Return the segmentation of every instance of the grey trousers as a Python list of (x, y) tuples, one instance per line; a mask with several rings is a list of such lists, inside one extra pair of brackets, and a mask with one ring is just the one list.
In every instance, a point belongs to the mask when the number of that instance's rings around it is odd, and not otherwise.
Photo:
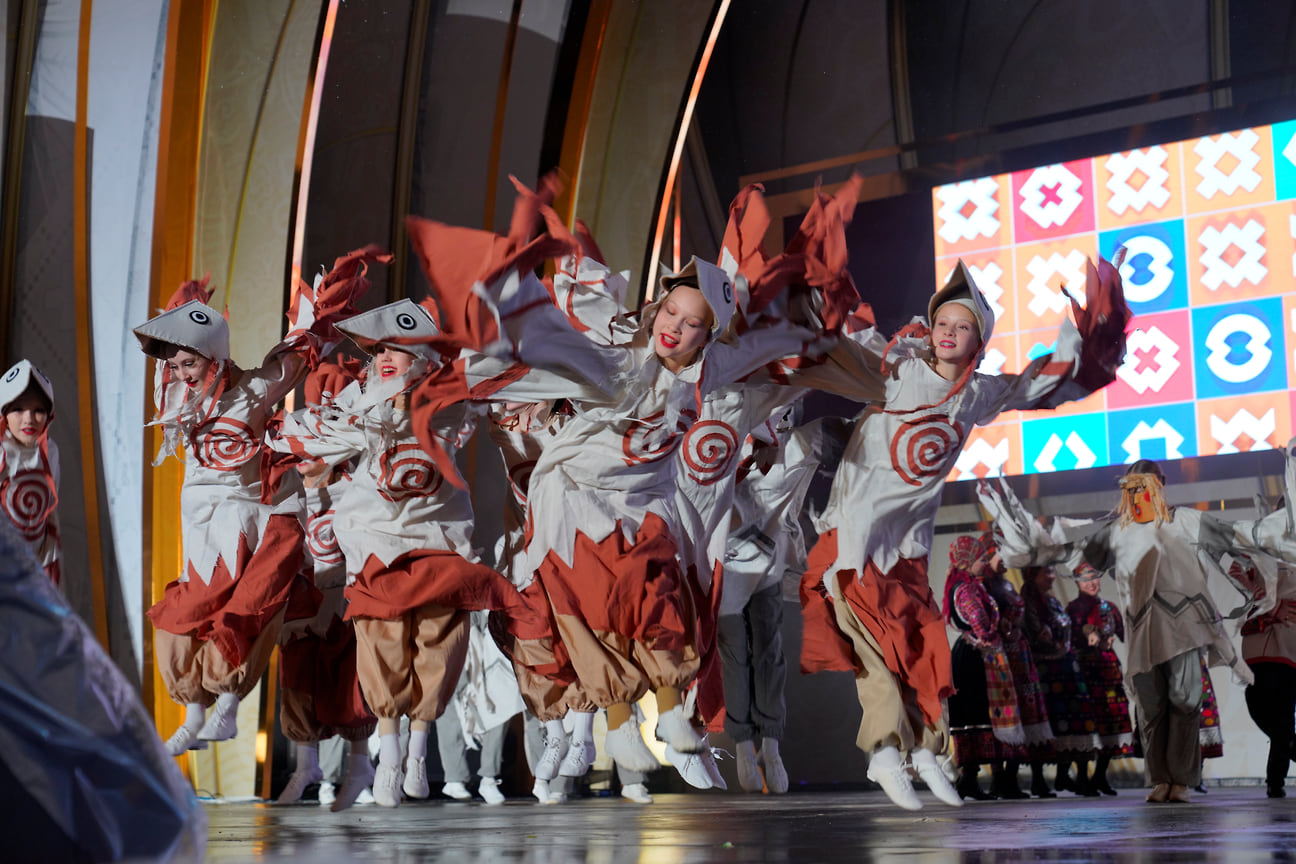
[[(445, 782), (467, 782), (470, 776), (466, 745), (457, 711), (451, 706), (435, 721), (437, 742)], [(483, 733), (480, 746), (480, 763), (478, 773), (480, 777), (498, 778), (508, 724), (502, 723)]]
[[(341, 784), (345, 771), (346, 762), (349, 757), (350, 742), (337, 735), (319, 742), (319, 763), (323, 776), (323, 781), (337, 785)], [(358, 742), (358, 746), (366, 746), (366, 742)]]
[(1134, 694), (1140, 714), (1141, 734), (1147, 778), (1153, 785), (1163, 783), (1192, 787), (1201, 783), (1201, 756), (1199, 733), (1202, 693), (1200, 652), (1192, 649), (1133, 677)]
[(742, 614), (720, 616), (718, 620), (718, 646), (722, 662), (722, 675), (726, 711), (725, 730), (736, 742), (748, 741), (757, 738), (783, 739), (786, 715), (785, 699), (786, 665), (781, 634), (783, 619), (782, 585), (775, 585), (752, 596)]

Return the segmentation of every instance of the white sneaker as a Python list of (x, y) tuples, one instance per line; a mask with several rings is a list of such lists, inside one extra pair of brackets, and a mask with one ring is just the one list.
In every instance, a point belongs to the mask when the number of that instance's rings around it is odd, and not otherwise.
[(274, 801), (276, 805), (284, 805), (298, 802), (307, 787), (322, 780), (322, 772), (317, 766), (314, 771), (306, 770), (294, 771), (278, 799)]
[[(373, 765), (366, 760), (356, 763), (349, 760), (347, 772), (330, 806), (331, 812), (340, 812), (357, 803), (373, 803), (373, 797), (368, 792), (368, 788), (374, 780), (375, 772)], [(367, 793), (370, 800), (362, 800)]]
[(648, 748), (639, 731), (639, 727), (631, 720), (618, 727), (607, 732), (604, 747), (606, 754), (624, 769), (641, 772), (647, 772), (659, 767), (659, 763)]
[(533, 786), (532, 794), (541, 805), (545, 804), (554, 803), (549, 800), (551, 794), (548, 781), (537, 778)]
[(702, 739), (694, 729), (684, 714), (683, 706), (677, 706), (659, 716), (655, 731), (657, 739), (666, 743), (680, 753), (700, 753), (705, 747)]
[(692, 753), (681, 753), (674, 748), (668, 745), (665, 752), (668, 762), (675, 767), (680, 776), (690, 785), (696, 788), (705, 789), (713, 788), (713, 782), (711, 776), (703, 762), (702, 754)]
[(208, 718), (198, 733), (198, 738), (207, 741), (222, 741), (234, 738), (237, 734), (237, 714), (239, 702), (238, 697), (231, 693), (223, 693), (218, 697)]
[(502, 804), (505, 800), (505, 796), (498, 790), (499, 782), (497, 778), (482, 778), (479, 783), (478, 789), (478, 793), (488, 805), (493, 805)]
[(463, 782), (453, 781), (444, 784), (441, 790), (441, 794), (456, 800), (468, 800), (472, 798), (472, 794), (467, 789)]
[(582, 777), (588, 772), (597, 755), (593, 741), (585, 741), (573, 740), (568, 747), (567, 753), (558, 770), (559, 775), (567, 777)]
[(330, 806), (336, 799), (336, 787), (331, 783), (327, 781), (320, 782), (317, 798), (320, 806)]
[(397, 807), (401, 804), (403, 779), (401, 767), (380, 763), (376, 771), (372, 787), (375, 803), (385, 807)]
[(898, 750), (894, 747), (884, 747), (873, 751), (866, 774), (867, 778), (880, 786), (893, 803), (907, 810), (915, 811), (922, 809), (922, 804), (913, 788), (908, 771), (902, 761)]
[(718, 760), (721, 755), (733, 755), (720, 748), (710, 746), (708, 738), (704, 734), (703, 739), (706, 746), (703, 752), (698, 754), (701, 764), (711, 780), (712, 787), (727, 791), (727, 784), (718, 767)]
[(934, 755), (931, 751), (924, 749), (917, 749), (911, 753), (911, 761), (914, 769), (920, 778), (940, 801), (959, 808), (963, 805), (962, 799), (941, 768)]
[(408, 757), (406, 764), (406, 771), (403, 783), (404, 794), (411, 799), (425, 799), (429, 797), (430, 791), (427, 775), (425, 757)]
[(653, 803), (653, 798), (647, 789), (646, 785), (642, 783), (636, 783), (623, 786), (621, 790), (621, 797), (639, 804), (649, 804)]
[(355, 800), (356, 805), (369, 805), (377, 803), (370, 787), (367, 786), (361, 790)]
[(548, 799), (544, 803), (548, 805), (559, 805), (565, 803), (568, 799), (567, 793), (562, 791), (550, 791)]
[(189, 750), (204, 750), (209, 748), (207, 741), (198, 739), (199, 728), (182, 725), (163, 743), (168, 755), (176, 758)]
[(568, 743), (565, 736), (546, 737), (541, 756), (538, 760), (534, 774), (535, 778), (549, 781), (558, 776), (559, 767), (568, 751)]
[(758, 765), (756, 748), (752, 740), (737, 742), (737, 772), (740, 786), (744, 791), (752, 793), (760, 793), (764, 791), (765, 782)]
[(759, 757), (759, 763), (762, 768), (768, 790), (772, 794), (786, 794), (789, 787), (789, 778), (778, 748), (778, 741), (774, 739), (763, 739)]

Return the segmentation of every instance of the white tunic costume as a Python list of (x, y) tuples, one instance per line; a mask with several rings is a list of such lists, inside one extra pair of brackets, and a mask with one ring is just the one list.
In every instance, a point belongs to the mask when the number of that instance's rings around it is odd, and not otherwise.
[[(289, 332), (256, 369), (240, 370), (228, 357), (228, 330), (217, 312), (205, 304), (206, 284), (188, 283), (180, 289), (167, 312), (134, 329), (145, 352), (160, 359), (165, 344), (181, 346), (212, 360), (206, 380), (192, 389), (170, 376), (164, 361), (157, 364), (155, 396), (164, 437), (155, 465), (183, 447), (186, 470), (179, 508), (186, 567), (148, 614), (158, 629), (180, 638), (213, 644), (231, 667), (242, 667), (255, 652), (255, 667), (266, 660), (276, 639), (291, 585), (301, 565), (303, 532), (299, 512), (300, 485), (292, 473), (274, 490), (262, 488), (266, 427), (278, 404), (341, 338), (332, 324), (351, 313), (354, 301), (369, 287), (363, 272), (368, 262), (385, 258), (371, 247), (340, 259), (331, 273), (318, 280), (314, 289), (302, 284), (289, 315)], [(180, 666), (192, 665), (187, 643), (170, 663), (160, 663), (173, 697), (184, 703), (210, 702), (209, 686), (234, 687), (240, 698), (253, 685), (261, 670), (249, 669), (236, 680), (197, 684)]]
[[(501, 338), (490, 350), (551, 374), (529, 377), (500, 391), (496, 399), (572, 399), (574, 414), (546, 446), (530, 478), (531, 537), (527, 568), (541, 579), (564, 646), (555, 646), (559, 661), (576, 660), (575, 674), (598, 705), (637, 701), (649, 687), (686, 687), (696, 672), (698, 662), (693, 621), (697, 597), (684, 580), (680, 563), (675, 452), (695, 423), (706, 395), (779, 357), (799, 353), (812, 334), (788, 326), (750, 333), (734, 346), (711, 342), (694, 363), (675, 375), (657, 360), (648, 331), (657, 306), (645, 308), (642, 324), (621, 317), (617, 290), (604, 287), (618, 279), (604, 266), (588, 258), (566, 262), (555, 279), (556, 308), (537, 279), (511, 275), (489, 288)], [(718, 286), (733, 306), (733, 285)], [(570, 320), (558, 307), (572, 310)]]
[[(513, 615), (525, 616), (516, 591), (500, 574), (480, 563), (470, 541), (473, 517), (470, 497), (454, 466), (454, 454), (463, 446), (474, 408), (455, 400), (420, 421), (440, 452), (430, 454), (418, 440), (407, 405), (412, 390), (441, 380), (459, 388), (463, 376), (459, 367), (439, 362), (432, 351), (417, 350), (409, 371), (385, 380), (350, 383), (333, 404), (310, 407), (286, 419), (275, 448), (334, 466), (354, 461), (350, 482), (334, 505), (333, 530), (347, 563), (347, 618), (356, 622), (360, 682), (371, 708), (380, 719), (407, 715), (430, 722), (442, 714), (459, 678), (468, 650), (470, 609), (509, 609)], [(406, 300), (357, 316), (340, 326), (368, 351), (408, 326), (411, 332), (435, 328), (424, 309)]]
[[(967, 366), (959, 383), (937, 374), (930, 339), (897, 338), (890, 347), (876, 332), (864, 331), (842, 340), (824, 363), (799, 370), (792, 381), (868, 403), (846, 448), (824, 513), (818, 518), (819, 540), (811, 554), (801, 588), (803, 619), (802, 671), (853, 670), (865, 714), (856, 743), (867, 752), (885, 747), (940, 752), (945, 748), (944, 700), (952, 691), (950, 650), (941, 616), (927, 580), (927, 563), (941, 491), (973, 425), (987, 424), (1005, 410), (1047, 408), (1090, 393), (1080, 383), (1082, 338), (1068, 318), (1061, 327), (1054, 351), (1033, 360), (1021, 374), (996, 376), (977, 373)], [(931, 320), (943, 302), (967, 303), (975, 312), (982, 346), (990, 336), (994, 317), (963, 264), (928, 304)]]

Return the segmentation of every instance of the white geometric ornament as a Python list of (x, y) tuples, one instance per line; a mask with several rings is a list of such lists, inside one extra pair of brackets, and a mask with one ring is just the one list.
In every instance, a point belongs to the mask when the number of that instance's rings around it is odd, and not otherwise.
[(1276, 416), (1275, 409), (1271, 408), (1258, 419), (1245, 409), (1239, 409), (1230, 419), (1225, 420), (1214, 414), (1210, 416), (1210, 435), (1221, 445), (1218, 452), (1224, 454), (1241, 452), (1236, 445), (1237, 440), (1244, 435), (1253, 441), (1249, 451), (1269, 450), (1273, 448), (1268, 439), (1276, 432)]
[(1035, 169), (1026, 180), (1020, 191), (1022, 202), (1019, 209), (1038, 226), (1045, 229), (1065, 224), (1084, 201), (1079, 192), (1083, 182), (1063, 164), (1056, 164)]
[[(1244, 280), (1253, 285), (1259, 285), (1269, 271), (1262, 261), (1266, 251), (1263, 241), (1265, 230), (1264, 225), (1251, 218), (1244, 226), (1229, 222), (1221, 231), (1209, 225), (1199, 234), (1198, 241), (1203, 248), (1199, 259), (1204, 268), (1202, 284), (1212, 291), (1218, 290), (1221, 284), (1226, 283), (1232, 288), (1236, 288)], [(1223, 257), (1234, 246), (1243, 254), (1235, 263), (1229, 263)]]
[(1003, 476), (1005, 466), (1010, 456), (1010, 441), (1006, 438), (994, 444), (983, 438), (979, 438), (966, 446), (957, 459), (955, 467), (958, 481), (977, 478), (976, 468), (983, 465), (986, 469), (984, 476), (989, 478)]
[[(1202, 178), (1195, 189), (1204, 198), (1209, 199), (1218, 194), (1233, 195), (1240, 188), (1249, 192), (1254, 191), (1262, 180), (1261, 175), (1254, 170), (1262, 158), (1254, 149), (1260, 138), (1253, 130), (1247, 129), (1236, 133), (1225, 133), (1213, 138), (1201, 138), (1193, 148), (1199, 159), (1193, 170)], [(1232, 156), (1236, 162), (1226, 174), (1219, 166), (1226, 156)]]
[[(1105, 166), (1111, 174), (1105, 184), (1112, 197), (1107, 202), (1108, 209), (1117, 216), (1123, 215), (1128, 208), (1140, 213), (1150, 206), (1159, 208), (1165, 205), (1172, 195), (1165, 184), (1170, 176), (1164, 165), (1168, 158), (1168, 152), (1158, 145), (1147, 149), (1115, 154), (1108, 157)], [(1137, 189), (1130, 184), (1130, 179), (1139, 172), (1146, 179)]]
[[(1179, 347), (1175, 341), (1153, 324), (1150, 328), (1134, 330), (1127, 338), (1127, 347), (1124, 363), (1117, 369), (1117, 375), (1141, 396), (1148, 391), (1159, 392), (1168, 382), (1181, 365), (1177, 358)], [(1150, 355), (1152, 364), (1140, 369), (1145, 358), (1139, 355)]]
[(1056, 313), (1065, 312), (1070, 306), (1070, 300), (1050, 284), (1059, 278), (1067, 289), (1082, 305), (1086, 302), (1085, 293), (1085, 266), (1088, 258), (1080, 251), (1073, 248), (1064, 256), (1056, 252), (1052, 253), (1046, 258), (1036, 254), (1025, 266), (1031, 278), (1026, 287), (1032, 296), (1028, 306), (1033, 315), (1042, 316), (1047, 310)]
[(998, 217), (999, 203), (997, 199), (1000, 185), (992, 178), (988, 177), (938, 187), (934, 192), (941, 205), (937, 214), (941, 224), (937, 234), (947, 243), (993, 237), (999, 230), (1001, 224)]
[(1034, 463), (1036, 470), (1042, 473), (1057, 470), (1055, 460), (1064, 447), (1075, 457), (1076, 461), (1075, 469), (1082, 469), (1092, 467), (1097, 462), (1097, 457), (1084, 441), (1076, 432), (1072, 430), (1064, 440), (1056, 433), (1051, 434)]
[(1125, 463), (1130, 464), (1142, 458), (1142, 443), (1149, 441), (1164, 441), (1165, 458), (1169, 459), (1184, 458), (1180, 449), (1186, 438), (1164, 419), (1159, 419), (1150, 426), (1144, 421), (1139, 421), (1122, 443), (1126, 456)]
[[(1127, 253), (1120, 269), (1127, 301), (1138, 303), (1148, 303), (1161, 296), (1172, 285), (1174, 274), (1173, 263), (1175, 254), (1161, 239), (1148, 235), (1137, 235), (1127, 239), (1124, 243)], [(1150, 262), (1142, 269), (1150, 276), (1143, 284), (1136, 283), (1133, 278), (1137, 273), (1132, 261), (1138, 255), (1146, 255)]]
[(990, 347), (985, 352), (982, 360), (977, 368), (977, 372), (989, 375), (997, 375), (1001, 373), (1006, 363), (1007, 357), (997, 347)]
[[(1206, 363), (1211, 372), (1226, 383), (1239, 384), (1249, 382), (1261, 374), (1271, 361), (1273, 352), (1269, 347), (1271, 335), (1267, 324), (1255, 316), (1245, 313), (1235, 313), (1224, 317), (1213, 326), (1203, 343), (1210, 351), (1206, 359)], [(1232, 349), (1227, 340), (1236, 333), (1243, 333), (1249, 338), (1242, 350), (1249, 355), (1248, 359), (1239, 364), (1229, 360)]]

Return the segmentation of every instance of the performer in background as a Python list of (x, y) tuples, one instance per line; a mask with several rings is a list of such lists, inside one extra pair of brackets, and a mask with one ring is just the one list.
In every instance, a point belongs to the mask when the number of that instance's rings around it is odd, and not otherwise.
[(54, 411), (53, 386), (47, 377), (28, 360), (21, 360), (9, 369), (0, 380), (0, 505), (22, 538), (31, 545), (35, 555), (54, 585), (60, 584), (62, 556), (57, 508), (60, 473), (59, 452), (56, 443), (48, 435)]

